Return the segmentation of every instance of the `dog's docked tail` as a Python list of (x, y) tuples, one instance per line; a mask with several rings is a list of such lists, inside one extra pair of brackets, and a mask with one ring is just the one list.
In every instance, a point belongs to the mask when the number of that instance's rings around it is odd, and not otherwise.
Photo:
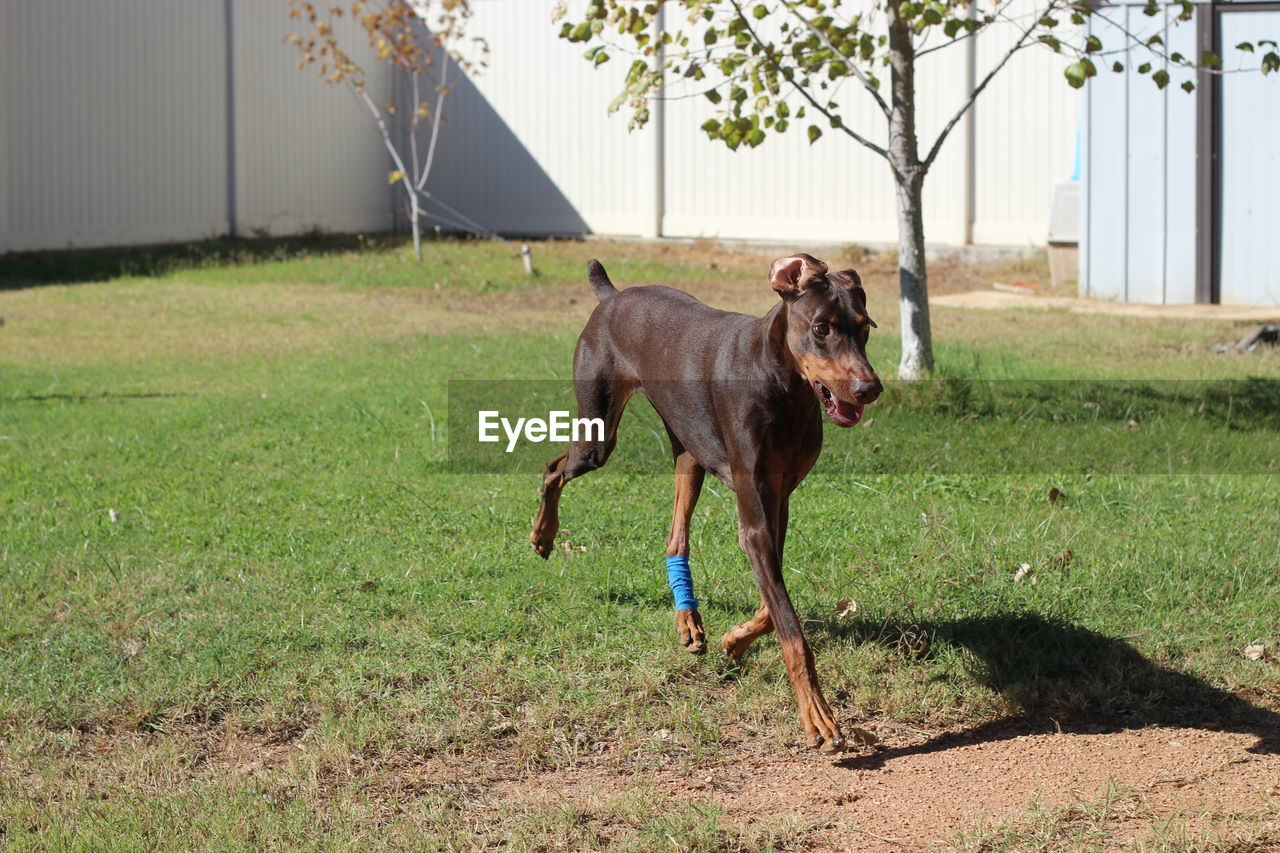
[(601, 302), (619, 292), (609, 278), (603, 266), (598, 260), (593, 259), (588, 262), (587, 268), (589, 280), (594, 293)]

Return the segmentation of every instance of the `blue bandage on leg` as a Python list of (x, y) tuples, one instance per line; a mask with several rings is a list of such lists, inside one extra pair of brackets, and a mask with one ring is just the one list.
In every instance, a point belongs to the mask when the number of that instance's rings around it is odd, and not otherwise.
[(699, 604), (693, 595), (693, 585), (687, 556), (667, 556), (666, 561), (669, 584), (673, 594), (675, 610), (697, 610)]

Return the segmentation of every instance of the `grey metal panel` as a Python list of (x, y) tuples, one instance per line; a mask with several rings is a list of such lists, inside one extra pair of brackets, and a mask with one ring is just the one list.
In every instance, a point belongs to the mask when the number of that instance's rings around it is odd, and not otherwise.
[(8, 126), (9, 212), (8, 249), (26, 249), (152, 242), (206, 237), (225, 229), (224, 28), (222, 0), (60, 0), (56, 2), (7, 3), (5, 24), (6, 112), (23, 119)]
[[(1163, 61), (1146, 47), (1132, 44), (1122, 55), (1109, 57), (1107, 63), (1119, 59), (1127, 68), (1122, 74), (1100, 66), (1098, 75), (1087, 83), (1086, 107), (1084, 236), (1081, 294), (1129, 301), (1191, 303), (1195, 296), (1195, 95), (1180, 90), (1187, 73), (1170, 67), (1171, 84), (1162, 90), (1136, 68), (1146, 62), (1159, 69)], [(1189, 23), (1171, 27), (1171, 17), (1147, 17), (1138, 5), (1108, 7), (1091, 17), (1090, 29), (1107, 47), (1126, 42), (1125, 30), (1141, 39), (1160, 31), (1170, 49), (1195, 56), (1195, 30)]]
[[(1196, 302), (1196, 119), (1199, 91), (1187, 94), (1171, 84), (1165, 94), (1166, 112), (1163, 144), (1165, 156), (1164, 193), (1165, 197), (1164, 224), (1165, 234), (1163, 303), (1168, 304), (1192, 304)], [(1187, 56), (1196, 56), (1196, 33), (1192, 24), (1186, 23), (1169, 31), (1165, 38), (1170, 50), (1180, 52)]]
[(8, 20), (8, 9), (10, 4), (5, 0), (0, 0), (0, 255), (9, 250), (8, 239), (9, 198), (9, 172), (14, 163), (9, 154), (8, 142), (10, 129), (10, 121), (8, 108), (11, 100), (9, 89), (15, 73), (9, 68), (14, 52), (9, 44), (15, 37), (14, 31)]
[[(1165, 126), (1166, 90), (1159, 90), (1146, 75), (1127, 73), (1123, 77), (1126, 87), (1126, 193), (1125, 216), (1126, 246), (1125, 297), (1127, 301), (1161, 303), (1163, 299), (1165, 249), (1164, 216), (1166, 203), (1165, 180)], [(1150, 33), (1140, 32), (1142, 26), (1160, 19), (1145, 16), (1135, 7), (1122, 7), (1118, 12), (1128, 15), (1125, 27), (1145, 37)], [(1129, 64), (1147, 61), (1141, 48), (1127, 51), (1126, 59)], [(1159, 26), (1147, 26), (1146, 30), (1155, 31)]]
[[(1221, 223), (1220, 296), (1223, 304), (1280, 305), (1280, 144), (1280, 84), (1275, 75), (1225, 74), (1220, 90), (1221, 139)], [(1234, 12), (1224, 9), (1218, 21), (1225, 68), (1257, 60), (1234, 49), (1234, 45), (1265, 32), (1280, 32), (1280, 11)]]
[[(371, 117), (347, 86), (322, 82), (317, 64), (298, 70), (299, 53), (282, 39), (290, 33), (303, 32), (301, 23), (290, 21), (288, 0), (233, 0), (233, 38), (237, 221), (241, 235), (299, 233), (315, 228), (333, 231), (383, 230), (392, 227), (388, 185), (390, 162)], [(368, 73), (370, 95), (380, 104), (390, 100), (389, 73), (376, 58), (363, 29), (346, 15), (336, 21), (335, 31), (343, 47)]]
[[(631, 57), (617, 50), (613, 59), (595, 70), (582, 58), (583, 46), (558, 39), (549, 4), (507, 0), (476, 2), (470, 32), (488, 40), (491, 50), (488, 68), (468, 79), (460, 77), (445, 108), (444, 129), (438, 153), (440, 165), (428, 183), (428, 190), (489, 229), (511, 232), (576, 234), (586, 232), (643, 235), (653, 232), (656, 143), (653, 127), (629, 134), (624, 114), (609, 116), (605, 107), (622, 88)], [(581, 14), (585, 0), (575, 0), (574, 11)]]
[[(1054, 183), (1072, 174), (1080, 110), (1080, 95), (1068, 86), (1062, 76), (1063, 57), (1042, 46), (1034, 46), (1016, 55), (982, 94), (974, 107), (976, 192), (974, 239), (977, 243), (1044, 244)], [(979, 81), (1001, 58), (1017, 36), (1013, 27), (996, 27), (976, 39), (976, 70)], [(1020, 0), (1005, 9), (1014, 19), (1044, 5)]]
[[(1103, 72), (1088, 82), (1087, 163), (1086, 221), (1082, 239), (1087, 241), (1087, 268), (1083, 272), (1081, 287), (1084, 295), (1099, 298), (1123, 299), (1126, 295), (1127, 199), (1127, 82), (1124, 76)], [(1094, 17), (1090, 19), (1090, 31), (1105, 41), (1119, 36), (1119, 28)]]

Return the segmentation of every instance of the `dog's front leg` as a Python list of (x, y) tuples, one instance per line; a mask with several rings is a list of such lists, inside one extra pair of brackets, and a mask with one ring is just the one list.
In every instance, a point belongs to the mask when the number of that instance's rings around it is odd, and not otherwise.
[(782, 535), (779, 526), (783, 517), (780, 492), (767, 484), (753, 481), (735, 482), (738, 498), (739, 520), (742, 543), (749, 559), (771, 622), (778, 635), (788, 675), (795, 692), (800, 719), (810, 745), (826, 753), (840, 752), (845, 748), (845, 738), (821, 691), (813, 655), (806, 641), (783, 581), (780, 556)]

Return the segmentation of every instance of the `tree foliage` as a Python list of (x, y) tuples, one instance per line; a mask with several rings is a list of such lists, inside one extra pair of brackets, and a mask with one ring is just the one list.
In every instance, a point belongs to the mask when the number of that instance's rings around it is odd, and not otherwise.
[[(420, 221), (426, 213), (422, 201), (432, 196), (424, 189), (432, 169), (445, 99), (450, 95), (449, 74), (479, 71), (485, 64), (489, 50), (483, 39), (467, 36), (467, 25), (472, 15), (469, 0), (391, 0), (387, 2), (355, 2), (325, 5), (302, 0), (290, 0), (290, 20), (306, 25), (306, 31), (284, 37), (300, 51), (299, 69), (315, 67), (326, 84), (349, 87), (375, 121), (394, 166), (387, 176), (389, 184), (400, 184), (406, 195), (406, 211), (413, 228), (415, 250), (421, 260)], [(400, 110), (394, 99), (379, 103), (369, 92), (367, 70), (354, 59), (338, 36), (337, 21), (346, 16), (359, 24), (377, 61), (385, 64), (404, 81), (407, 95), (407, 134), (395, 134), (391, 120)], [(465, 230), (484, 230), (451, 207), (449, 211), (464, 221), (451, 221)], [(420, 133), (429, 121), (425, 152), (420, 150)]]
[[(1159, 33), (1142, 39), (1118, 25), (1115, 10), (1089, 2), (1000, 0), (971, 6), (966, 0), (886, 0), (871, 3), (842, 0), (672, 0), (644, 3), (621, 0), (590, 0), (580, 19), (569, 20), (563, 2), (555, 7), (561, 38), (590, 45), (585, 58), (598, 67), (617, 53), (632, 56), (623, 91), (609, 109), (630, 108), (632, 127), (648, 121), (650, 97), (677, 79), (700, 84), (716, 114), (701, 126), (706, 134), (733, 149), (759, 146), (770, 133), (784, 133), (799, 123), (812, 143), (834, 128), (884, 156), (885, 149), (871, 141), (871, 135), (844, 122), (846, 104), (836, 94), (846, 80), (860, 85), (886, 115), (893, 109), (882, 90), (892, 59), (888, 20), (892, 13), (909, 24), (917, 59), (1000, 25), (1014, 28), (1010, 54), (1036, 45), (1063, 55), (1065, 82), (1078, 89), (1102, 67), (1123, 72), (1121, 57), (1136, 47), (1150, 57), (1136, 68), (1161, 89), (1170, 83), (1170, 69), (1223, 71), (1221, 59), (1210, 52), (1196, 58), (1167, 50)], [(1190, 20), (1195, 10), (1190, 0), (1164, 4), (1149, 2), (1142, 11), (1149, 16), (1168, 14), (1173, 24)], [(1263, 40), (1236, 46), (1259, 56), (1263, 73), (1280, 70), (1275, 41)], [(1118, 44), (1105, 46), (1098, 35), (1084, 35), (1083, 26), (1095, 15), (1123, 35)], [(660, 5), (681, 14), (668, 14), (664, 30), (658, 35), (653, 24)], [(1189, 92), (1195, 85), (1188, 79), (1182, 86)]]

